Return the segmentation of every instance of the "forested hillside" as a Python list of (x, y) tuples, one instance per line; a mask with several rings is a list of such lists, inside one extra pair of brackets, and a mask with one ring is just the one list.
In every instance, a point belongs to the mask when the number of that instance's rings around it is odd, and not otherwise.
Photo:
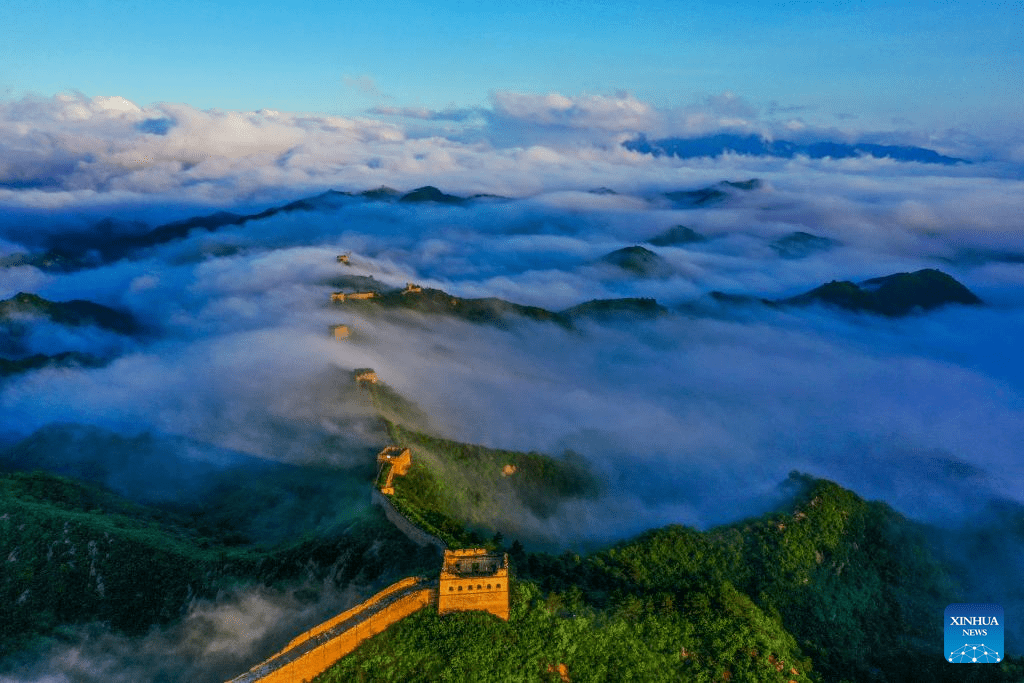
[(935, 649), (942, 640), (939, 615), (958, 589), (929, 550), (920, 528), (884, 504), (868, 502), (834, 483), (793, 473), (787, 483), (793, 494), (785, 510), (703, 532), (681, 526), (667, 526), (589, 556), (528, 554), (517, 541), (508, 548), (517, 575), (511, 619), (506, 623), (484, 614), (438, 615), (426, 609), (363, 645), (317, 681), (324, 683), (358, 680), (447, 681), (627, 680), (644, 681), (1017, 681), (1024, 677), (1024, 661), (1009, 659), (997, 667), (950, 667)]

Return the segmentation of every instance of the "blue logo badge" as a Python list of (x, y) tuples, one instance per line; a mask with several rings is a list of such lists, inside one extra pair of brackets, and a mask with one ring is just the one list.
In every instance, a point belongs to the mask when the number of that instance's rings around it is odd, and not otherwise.
[(944, 657), (948, 663), (1000, 663), (1004, 656), (1004, 611), (1001, 606), (994, 604), (950, 604), (944, 611)]

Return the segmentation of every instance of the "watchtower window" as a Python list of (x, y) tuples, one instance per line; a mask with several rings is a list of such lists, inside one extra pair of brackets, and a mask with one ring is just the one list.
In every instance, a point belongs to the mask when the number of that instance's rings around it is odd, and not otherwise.
[(449, 587), (449, 592), (454, 591), (454, 587), (450, 586)]
[(492, 587), (492, 585), (491, 584), (487, 584), (487, 588), (489, 591)]
[(462, 589), (463, 589), (461, 585), (459, 586), (458, 587), (458, 591), (462, 591)]

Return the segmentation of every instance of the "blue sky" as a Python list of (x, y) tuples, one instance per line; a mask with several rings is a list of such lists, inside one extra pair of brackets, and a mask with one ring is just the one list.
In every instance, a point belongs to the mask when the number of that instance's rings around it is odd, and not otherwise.
[(380, 105), (430, 107), (486, 105), (492, 91), (602, 95), (624, 90), (658, 107), (682, 106), (716, 93), (731, 92), (762, 108), (776, 107), (834, 121), (857, 115), (863, 124), (890, 125), (894, 119), (923, 126), (1003, 126), (1024, 117), (1024, 5), (1020, 2), (918, 0), (893, 3), (798, 0), (788, 2), (524, 1), (514, 3), (444, 2), (304, 2), (295, 7), (283, 2), (113, 2), (109, 0), (5, 0), (0, 15), (0, 93), (8, 97), (78, 90), (88, 95), (119, 95), (143, 105), (159, 101), (182, 102), (203, 109), (269, 109), (349, 114)]

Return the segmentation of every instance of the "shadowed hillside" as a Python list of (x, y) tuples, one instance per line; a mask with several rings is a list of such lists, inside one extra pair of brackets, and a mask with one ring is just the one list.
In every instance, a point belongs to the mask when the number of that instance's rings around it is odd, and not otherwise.
[(140, 329), (137, 322), (131, 314), (116, 310), (87, 300), (74, 300), (63, 302), (50, 301), (34, 294), (22, 292), (9, 299), (0, 301), (0, 325), (9, 324), (28, 318), (39, 317), (61, 325), (77, 326), (92, 325), (121, 334), (134, 334)]
[(847, 281), (833, 281), (799, 296), (781, 300), (780, 304), (797, 305), (821, 303), (855, 311), (861, 311), (891, 316), (900, 316), (912, 313), (916, 310), (926, 311), (950, 304), (977, 305), (983, 302), (967, 288), (949, 275), (934, 269), (925, 269), (910, 273), (900, 273), (867, 280), (860, 285)]
[(664, 258), (652, 251), (641, 246), (630, 246), (612, 252), (602, 257), (601, 262), (615, 266), (633, 275), (641, 277), (663, 277), (671, 274), (672, 268)]

